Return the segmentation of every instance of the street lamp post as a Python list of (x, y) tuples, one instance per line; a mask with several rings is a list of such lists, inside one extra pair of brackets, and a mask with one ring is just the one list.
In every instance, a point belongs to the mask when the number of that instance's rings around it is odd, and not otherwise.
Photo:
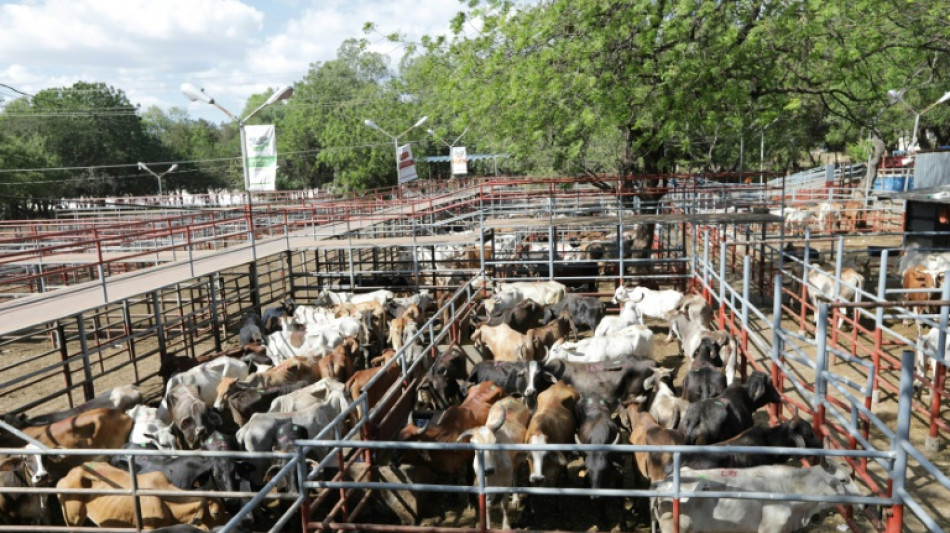
[(429, 117), (423, 116), (413, 125), (398, 135), (393, 135), (384, 130), (371, 120), (369, 119), (364, 119), (364, 125), (372, 129), (376, 130), (389, 137), (394, 143), (396, 166), (397, 185), (400, 191), (402, 183), (399, 183), (399, 143), (398, 139), (415, 128), (425, 123)]
[(275, 91), (266, 101), (243, 118), (238, 117), (219, 104), (209, 95), (205, 93), (203, 89), (199, 89), (188, 83), (183, 83), (180, 88), (184, 96), (193, 102), (201, 102), (213, 105), (223, 112), (232, 120), (238, 124), (240, 134), (241, 156), (249, 232), (249, 239), (252, 249), (252, 257), (256, 263), (256, 246), (253, 222), (253, 206), (250, 188), (250, 176), (247, 161), (247, 155), (245, 125), (247, 121), (264, 108), (279, 101), (289, 99), (293, 94), (293, 88), (289, 86), (282, 87)]
[(943, 94), (939, 99), (922, 110), (918, 112), (907, 103), (903, 97), (906, 89), (892, 89), (887, 92), (888, 99), (893, 103), (900, 102), (912, 112), (915, 114), (914, 128), (911, 143), (907, 150), (909, 154), (919, 151), (918, 140), (918, 132), (920, 117), (925, 114), (938, 105), (950, 100), (950, 91)]
[(174, 171), (178, 168), (178, 164), (174, 164), (164, 172), (160, 174), (158, 174), (151, 170), (146, 164), (142, 162), (137, 163), (139, 169), (145, 171), (149, 173), (157, 179), (158, 183), (158, 193), (159, 197), (163, 197), (162, 186), (162, 178), (166, 175)]

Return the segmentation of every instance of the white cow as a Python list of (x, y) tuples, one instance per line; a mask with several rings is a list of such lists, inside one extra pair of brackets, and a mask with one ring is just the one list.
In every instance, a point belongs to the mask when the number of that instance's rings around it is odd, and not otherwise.
[(335, 292), (328, 289), (323, 289), (314, 300), (314, 304), (320, 306), (330, 306), (345, 303), (351, 303), (356, 304), (371, 301), (376, 301), (382, 305), (384, 305), (396, 296), (392, 291), (382, 289), (367, 293), (359, 293)]
[[(784, 533), (798, 530), (807, 525), (812, 516), (834, 506), (835, 496), (863, 496), (862, 491), (851, 478), (853, 470), (845, 461), (830, 459), (821, 465), (807, 468), (779, 465), (772, 465), (748, 468), (695, 470), (685, 467), (681, 471), (681, 491), (696, 492), (710, 491), (730, 493), (752, 492), (796, 494), (828, 497), (827, 501), (813, 502), (723, 498), (684, 497), (680, 499), (680, 533)], [(672, 498), (661, 498), (651, 507), (663, 533), (674, 532)], [(669, 479), (654, 486), (657, 491), (672, 492), (674, 488), (673, 481)]]
[(160, 449), (169, 450), (178, 449), (177, 441), (171, 430), (172, 424), (167, 420), (163, 420), (161, 411), (157, 408), (148, 407), (144, 405), (139, 405), (125, 412), (133, 421), (133, 427), (129, 437), (129, 443), (137, 445), (154, 444)]
[[(939, 328), (931, 328), (927, 333), (917, 337), (916, 364), (916, 372), (923, 376), (926, 376), (926, 363), (928, 356), (930, 359), (931, 378), (936, 377), (937, 363), (936, 355), (938, 344)], [(946, 359), (950, 353), (950, 333), (946, 337), (944, 354)]]
[(616, 362), (632, 356), (639, 357), (652, 357), (653, 341), (653, 332), (647, 327), (643, 325), (633, 325), (607, 336), (593, 337), (574, 342), (564, 342), (554, 345), (550, 350), (545, 362), (561, 359), (567, 362), (591, 364), (596, 363)]
[(304, 357), (312, 359), (322, 357), (344, 342), (344, 336), (335, 326), (318, 326), (308, 325), (305, 330), (277, 331), (267, 337), (266, 350), (267, 356), (277, 365), (286, 360), (295, 357)]
[(324, 378), (317, 382), (274, 399), (267, 412), (288, 412), (301, 411), (317, 404), (326, 402), (329, 397), (339, 390), (344, 390), (344, 385), (339, 381), (332, 378)]
[[(322, 380), (324, 388), (316, 402), (301, 410), (288, 412), (278, 412), (256, 413), (237, 431), (236, 436), (239, 446), (248, 451), (270, 451), (274, 444), (277, 428), (282, 421), (291, 420), (295, 424), (305, 427), (309, 437), (313, 438), (343, 412), (348, 403), (344, 390), (344, 385), (338, 381)], [(326, 452), (321, 450), (320, 457)]]
[[(820, 300), (827, 301), (833, 301), (835, 281), (833, 273), (829, 274), (816, 267), (809, 270), (808, 281), (809, 298), (814, 309), (814, 315), (816, 332), (818, 328), (818, 305)], [(851, 267), (846, 267), (841, 269), (841, 281), (839, 287), (839, 301), (860, 302), (865, 280), (864, 276)], [(841, 310), (839, 314), (839, 318), (836, 326), (839, 330), (843, 323), (845, 311)]]
[(622, 286), (616, 289), (612, 302), (617, 303), (631, 302), (635, 304), (637, 312), (641, 317), (645, 316), (655, 318), (666, 319), (670, 313), (678, 308), (684, 298), (683, 293), (670, 289), (659, 291), (640, 286), (629, 288)]
[(172, 376), (168, 381), (165, 395), (160, 406), (164, 413), (167, 413), (168, 404), (167, 400), (169, 391), (179, 386), (186, 385), (193, 385), (197, 386), (200, 398), (208, 407), (212, 407), (217, 397), (217, 387), (223, 377), (230, 377), (239, 380), (246, 378), (249, 373), (248, 365), (242, 361), (224, 356), (197, 366), (184, 372)]
[(608, 335), (616, 332), (633, 325), (643, 324), (642, 318), (637, 311), (636, 304), (630, 301), (624, 303), (619, 316), (605, 316), (600, 322), (595, 330), (594, 335), (596, 337)]
[(560, 303), (568, 292), (567, 286), (555, 281), (539, 281), (537, 282), (521, 282), (503, 283), (495, 284), (494, 289), (495, 294), (500, 294), (508, 292), (520, 292), (522, 299), (530, 299), (542, 305), (551, 305)]

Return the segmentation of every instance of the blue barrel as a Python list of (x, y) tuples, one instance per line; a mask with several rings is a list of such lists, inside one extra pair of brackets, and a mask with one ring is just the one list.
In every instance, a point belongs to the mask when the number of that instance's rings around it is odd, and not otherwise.
[[(886, 176), (884, 177), (879, 177), (874, 181), (873, 188), (875, 190), (899, 192), (904, 191), (905, 176)], [(913, 188), (913, 177), (908, 177), (909, 180), (907, 189), (909, 190)]]

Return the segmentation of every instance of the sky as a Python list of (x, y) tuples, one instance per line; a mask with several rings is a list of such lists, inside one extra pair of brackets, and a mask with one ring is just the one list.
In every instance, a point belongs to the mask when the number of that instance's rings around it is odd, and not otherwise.
[[(203, 89), (231, 113), (240, 113), (250, 95), (301, 80), (312, 63), (333, 60), (341, 43), (348, 38), (368, 38), (372, 50), (389, 56), (394, 67), (403, 53), (400, 45), (387, 41), (384, 36), (395, 31), (416, 42), (424, 35), (449, 34), (449, 21), (463, 6), (456, 0), (287, 0), (259, 1), (240, 0), (24, 0), (0, 2), (0, 98), (7, 102), (23, 93), (32, 94), (50, 87), (68, 87), (77, 81), (102, 82), (124, 91), (133, 105), (140, 105), (143, 111), (151, 106), (185, 108), (191, 116), (219, 123), (229, 120), (222, 112), (208, 104), (188, 102), (179, 89), (186, 82)], [(366, 35), (362, 28), (367, 21), (377, 24), (377, 32)]]

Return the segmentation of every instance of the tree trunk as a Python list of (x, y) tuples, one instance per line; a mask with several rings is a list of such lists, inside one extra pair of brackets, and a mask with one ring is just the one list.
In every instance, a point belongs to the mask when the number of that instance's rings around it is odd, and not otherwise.
[(871, 190), (873, 183), (877, 176), (879, 164), (883, 155), (886, 153), (886, 145), (878, 136), (874, 136), (872, 140), (874, 146), (872, 154), (869, 161), (865, 177), (861, 187), (862, 191), (867, 190)]

